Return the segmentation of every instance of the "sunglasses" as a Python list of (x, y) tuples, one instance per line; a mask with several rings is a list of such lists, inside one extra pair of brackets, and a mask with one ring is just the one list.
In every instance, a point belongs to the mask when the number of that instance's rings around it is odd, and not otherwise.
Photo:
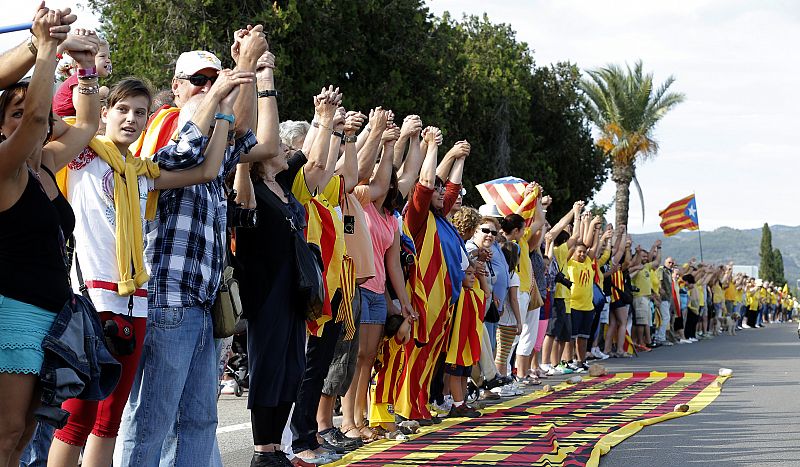
[(440, 193), (444, 193), (446, 190), (445, 186), (443, 185), (436, 185), (434, 188), (434, 190)]
[(491, 235), (496, 236), (498, 235), (498, 231), (487, 228), (481, 228), (480, 230), (485, 234), (493, 234)]
[(205, 84), (210, 81), (212, 84), (216, 81), (216, 77), (210, 77), (200, 74), (196, 74), (188, 76), (185, 75), (177, 76), (178, 79), (187, 80), (193, 85), (200, 87), (207, 85)]

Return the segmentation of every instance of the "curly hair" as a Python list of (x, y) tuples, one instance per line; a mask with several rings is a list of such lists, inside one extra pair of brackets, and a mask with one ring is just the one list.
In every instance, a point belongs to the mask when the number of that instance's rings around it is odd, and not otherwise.
[(463, 238), (466, 236), (470, 237), (475, 230), (480, 224), (482, 217), (476, 209), (466, 206), (462, 206), (453, 216), (453, 223), (459, 233)]

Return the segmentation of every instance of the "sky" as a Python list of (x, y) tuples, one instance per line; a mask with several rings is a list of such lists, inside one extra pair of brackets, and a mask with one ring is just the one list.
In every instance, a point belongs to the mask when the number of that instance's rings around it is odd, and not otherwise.
[[(659, 231), (658, 211), (680, 198), (695, 192), (701, 229), (710, 230), (723, 226), (738, 228), (757, 228), (764, 224), (799, 225), (790, 203), (800, 199), (796, 137), (800, 132), (800, 101), (796, 85), (800, 71), (800, 57), (793, 46), (800, 43), (800, 2), (789, 0), (752, 1), (738, 0), (676, 0), (672, 1), (594, 0), (509, 0), (501, 1), (457, 0), (430, 0), (427, 5), (436, 16), (447, 10), (458, 19), (463, 14), (488, 14), (492, 22), (509, 24), (532, 50), (538, 66), (567, 60), (586, 70), (610, 63), (632, 63), (639, 58), (658, 84), (671, 74), (676, 80), (671, 89), (686, 94), (686, 101), (672, 111), (657, 125), (655, 135), (660, 147), (657, 158), (638, 164), (637, 175), (645, 194), (644, 221), (637, 193), (632, 192), (629, 214), (629, 230), (634, 233)], [(5, 25), (29, 20), (38, 2), (0, 0)], [(98, 21), (79, 1), (52, 0), (47, 6), (60, 7), (78, 4), (78, 26), (95, 27)], [(5, 50), (26, 39), (26, 32), (0, 34), (0, 50)], [(614, 185), (610, 180), (595, 197), (595, 202), (605, 204), (614, 200)]]

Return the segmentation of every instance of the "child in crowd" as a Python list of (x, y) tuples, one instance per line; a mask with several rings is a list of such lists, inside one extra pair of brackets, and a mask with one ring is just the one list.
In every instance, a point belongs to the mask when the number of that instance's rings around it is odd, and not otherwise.
[(370, 427), (379, 428), (391, 439), (397, 439), (406, 436), (398, 428), (395, 422), (394, 406), (399, 379), (404, 375), (405, 345), (409, 342), (411, 335), (411, 323), (408, 317), (405, 318), (401, 315), (389, 315), (384, 326), (384, 337), (375, 364), (374, 382), (371, 388), (369, 419)]

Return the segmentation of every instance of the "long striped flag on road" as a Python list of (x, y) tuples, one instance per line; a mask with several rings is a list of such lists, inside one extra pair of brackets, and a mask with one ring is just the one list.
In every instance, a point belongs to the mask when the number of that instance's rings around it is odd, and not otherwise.
[(674, 235), (682, 230), (699, 230), (699, 224), (695, 196), (694, 194), (672, 203), (663, 210), (658, 213), (662, 219), (660, 225), (663, 231), (664, 235), (668, 237)]
[(515, 177), (508, 176), (489, 181), (476, 185), (477, 189), (486, 203), (496, 205), (498, 210), (503, 216), (518, 213), (526, 220), (532, 218), (535, 212), (536, 205), (536, 201), (539, 195), (538, 190), (535, 190), (527, 196), (523, 195), (528, 184), (525, 180)]

